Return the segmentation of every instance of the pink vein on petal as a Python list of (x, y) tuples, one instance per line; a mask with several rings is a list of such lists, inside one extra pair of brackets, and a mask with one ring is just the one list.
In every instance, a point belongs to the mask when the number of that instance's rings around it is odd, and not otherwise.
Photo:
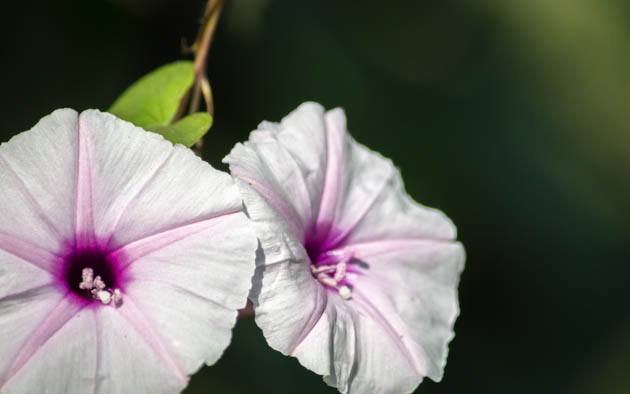
[(234, 168), (232, 171), (233, 176), (247, 183), (253, 187), (255, 191), (261, 195), (281, 217), (283, 217), (288, 224), (294, 234), (303, 234), (302, 224), (296, 220), (299, 216), (295, 211), (295, 209), (289, 205), (284, 198), (277, 196), (277, 194), (269, 188), (256, 180), (248, 176)]
[(453, 242), (452, 240), (444, 239), (416, 238), (395, 238), (391, 239), (388, 239), (372, 241), (368, 241), (349, 244), (340, 249), (351, 251), (357, 259), (371, 258), (380, 255), (397, 252), (406, 251), (417, 248), (430, 247), (435, 247), (441, 245), (449, 244)]
[(11, 165), (5, 158), (0, 155), (0, 161), (8, 171), (11, 176), (15, 179), (21, 190), (24, 196), (28, 202), (34, 212), (36, 212), (38, 217), (41, 218), (44, 223), (51, 233), (59, 239), (61, 233), (56, 227), (46, 213), (42, 207), (15, 170)]
[(355, 286), (353, 289), (353, 300), (367, 313), (369, 317), (373, 319), (375, 323), (381, 326), (399, 349), (412, 368), (418, 373), (422, 375), (426, 375), (426, 369), (421, 362), (419, 362), (403, 340), (404, 335), (400, 334), (376, 306)]
[(92, 242), (94, 237), (93, 205), (92, 196), (92, 180), (91, 153), (89, 143), (84, 129), (82, 132), (82, 120), (80, 117), (77, 131), (78, 139), (76, 196), (75, 241), (79, 244), (87, 244)]
[[(286, 164), (292, 166), (292, 173), (298, 174), (297, 179), (299, 183), (299, 192), (301, 195), (300, 199), (309, 206), (304, 208), (308, 213), (308, 217), (306, 219), (307, 223), (312, 222), (314, 213), (313, 210), (313, 204), (306, 181), (298, 164), (298, 160), (290, 150), (282, 142), (279, 138), (279, 133), (270, 133), (269, 139), (272, 138), (275, 142), (291, 159)], [(260, 156), (260, 149), (255, 145), (253, 148), (258, 154)]]
[(95, 332), (96, 345), (95, 354), (95, 358), (94, 387), (93, 393), (101, 393), (101, 386), (103, 379), (99, 374), (101, 367), (102, 347), (102, 343), (101, 343), (103, 339), (101, 322), (99, 318), (98, 313), (100, 308), (96, 308), (91, 312), (93, 313)]
[(386, 188), (391, 178), (394, 174), (393, 170), (386, 178), (385, 176), (383, 182), (381, 185), (376, 191), (365, 203), (365, 204), (361, 210), (347, 227), (344, 231), (340, 232), (331, 242), (332, 245), (336, 245), (340, 243), (351, 233), (356, 229), (358, 225), (362, 222), (376, 202), (380, 196)]
[(319, 284), (315, 284), (316, 290), (317, 291), (316, 302), (308, 320), (301, 331), (299, 335), (291, 346), (288, 354), (292, 356), (299, 346), (313, 330), (325, 312), (328, 302), (328, 295), (326, 290)]
[(60, 301), (46, 316), (37, 326), (37, 328), (29, 335), (18, 353), (12, 362), (5, 379), (2, 379), (5, 383), (18, 373), (41, 348), (71, 319), (82, 309), (83, 305), (71, 299), (68, 295), (64, 295)]
[(341, 194), (341, 186), (343, 179), (342, 163), (344, 154), (344, 148), (345, 122), (342, 122), (341, 127), (337, 127), (331, 117), (338, 115), (332, 112), (327, 114), (325, 118), (326, 128), (326, 165), (319, 210), (318, 209), (317, 219), (315, 224), (318, 236), (323, 238), (327, 235), (334, 220), (338, 203), (338, 199)]
[(218, 226), (229, 226), (232, 221), (241, 221), (237, 216), (243, 213), (240, 209), (228, 212), (215, 213), (210, 216), (160, 231), (126, 244), (111, 252), (111, 257), (125, 256), (126, 264), (124, 268), (128, 266), (135, 261), (143, 257), (160, 250), (188, 237), (208, 230)]
[(53, 282), (42, 284), (38, 284), (29, 288), (16, 290), (3, 295), (0, 298), (0, 306), (4, 303), (15, 301), (23, 301), (32, 297), (35, 295), (41, 294), (50, 290), (54, 289), (57, 284)]
[(27, 241), (22, 240), (9, 235), (8, 234), (0, 233), (0, 249), (19, 258), (27, 263), (47, 272), (54, 273), (54, 268), (58, 264), (54, 264), (60, 259), (60, 256), (39, 247)]
[(107, 234), (111, 234), (109, 239), (106, 244), (108, 247), (110, 243), (118, 225), (121, 219), (129, 208), (131, 202), (138, 196), (147, 188), (160, 172), (164, 168), (175, 151), (176, 150), (171, 150), (160, 164), (143, 179), (137, 182), (138, 187), (132, 193), (128, 193), (129, 196), (125, 204), (116, 217), (112, 222), (111, 227), (104, 232)]
[(157, 356), (173, 374), (179, 380), (186, 385), (188, 378), (185, 372), (167, 348), (163, 340), (153, 328), (152, 323), (146, 318), (144, 314), (133, 302), (127, 294), (122, 305), (118, 310), (121, 315), (125, 318)]

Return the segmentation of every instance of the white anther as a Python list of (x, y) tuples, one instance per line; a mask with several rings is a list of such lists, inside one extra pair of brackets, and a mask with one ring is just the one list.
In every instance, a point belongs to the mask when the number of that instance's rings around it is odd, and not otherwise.
[(100, 276), (96, 276), (94, 279), (94, 287), (98, 290), (103, 290), (106, 288), (106, 284), (105, 283), (101, 278)]
[(81, 289), (90, 290), (94, 287), (93, 280), (93, 270), (90, 268), (83, 268), (82, 273), (82, 280), (79, 285), (80, 290)]
[(115, 306), (119, 306), (120, 305), (122, 301), (122, 297), (121, 293), (119, 289), (114, 289), (113, 292), (112, 297), (112, 301)]
[(347, 286), (345, 285), (343, 285), (339, 287), (338, 292), (341, 297), (345, 300), (348, 300), (352, 298), (352, 293), (351, 289)]
[(97, 298), (102, 304), (106, 305), (110, 303), (112, 299), (112, 295), (109, 291), (105, 290), (99, 290), (95, 293)]
[(80, 289), (85, 290), (89, 290), (92, 296), (95, 300), (99, 300), (102, 304), (107, 305), (111, 303), (116, 306), (119, 306), (122, 302), (122, 295), (119, 289), (109, 289), (100, 276), (94, 276), (93, 268), (84, 268), (82, 271), (82, 280), (79, 286)]

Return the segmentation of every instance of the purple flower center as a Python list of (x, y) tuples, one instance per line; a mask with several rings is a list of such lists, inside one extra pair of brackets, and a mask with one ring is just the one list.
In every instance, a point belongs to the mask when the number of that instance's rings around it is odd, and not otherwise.
[(88, 247), (68, 247), (63, 256), (63, 269), (60, 276), (64, 286), (78, 301), (101, 304), (119, 303), (120, 299), (120, 289), (124, 287), (125, 278), (122, 269), (123, 264), (119, 257), (115, 257), (105, 248), (98, 245), (93, 245)]
[(308, 237), (305, 243), (305, 247), (311, 263), (310, 267), (311, 273), (324, 287), (339, 294), (343, 299), (350, 299), (352, 296), (352, 285), (350, 281), (350, 276), (357, 273), (352, 252), (345, 249), (336, 243), (319, 240), (314, 237)]

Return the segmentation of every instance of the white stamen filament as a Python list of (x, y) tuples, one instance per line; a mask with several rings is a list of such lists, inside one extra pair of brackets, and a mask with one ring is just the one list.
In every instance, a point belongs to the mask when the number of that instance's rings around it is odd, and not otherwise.
[(321, 265), (319, 266), (311, 265), (311, 270), (314, 275), (317, 275), (321, 273), (331, 273), (336, 271), (337, 269), (335, 265)]
[(338, 281), (324, 273), (321, 273), (317, 275), (317, 279), (323, 284), (328, 286), (336, 288), (338, 284)]

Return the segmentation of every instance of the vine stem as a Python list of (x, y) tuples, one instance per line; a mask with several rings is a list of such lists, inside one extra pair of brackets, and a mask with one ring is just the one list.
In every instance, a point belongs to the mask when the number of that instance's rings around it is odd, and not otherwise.
[(193, 96), (191, 102), (189, 111), (190, 113), (198, 111), (200, 105), (200, 101), (202, 94), (205, 101), (209, 114), (213, 115), (214, 111), (212, 92), (205, 73), (210, 45), (224, 4), (224, 0), (208, 0), (203, 18), (202, 26), (192, 47), (192, 50), (195, 55), (194, 65), (195, 79), (195, 84), (193, 90)]
[[(211, 87), (206, 74), (206, 69), (209, 51), (212, 41), (225, 0), (208, 0), (205, 9), (200, 29), (193, 45), (187, 50), (194, 54), (194, 84), (190, 93), (190, 99), (187, 113), (191, 114), (199, 111), (202, 97), (205, 103), (207, 112), (214, 117), (214, 101)], [(203, 147), (203, 138), (195, 143), (194, 150), (200, 157)], [(179, 108), (183, 112), (183, 108)]]
[(254, 314), (254, 308), (252, 303), (248, 298), (246, 306), (242, 309), (238, 310), (238, 318), (241, 319), (253, 316)]

